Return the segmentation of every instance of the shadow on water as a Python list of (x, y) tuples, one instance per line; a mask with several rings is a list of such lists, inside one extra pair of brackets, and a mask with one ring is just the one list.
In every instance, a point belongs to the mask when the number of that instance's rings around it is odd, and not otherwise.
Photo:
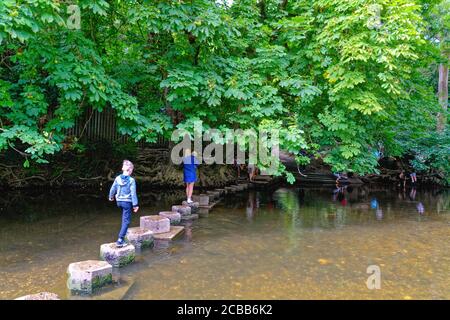
[[(251, 191), (227, 196), (212, 211), (200, 213), (205, 218), (187, 223), (184, 236), (169, 245), (163, 245), (142, 252), (135, 263), (115, 272), (118, 283), (89, 297), (73, 297), (66, 290), (66, 267), (72, 262), (98, 258), (100, 244), (113, 241), (120, 226), (120, 213), (113, 203), (106, 201), (104, 191), (83, 194), (72, 191), (45, 193), (11, 192), (0, 201), (0, 298), (7, 299), (41, 291), (53, 291), (63, 298), (78, 299), (202, 299), (208, 298), (287, 299), (386, 299), (390, 298), (449, 299), (450, 271), (450, 198), (447, 190), (393, 189), (382, 187), (347, 187), (340, 188), (304, 188), (282, 187), (272, 191)], [(153, 214), (168, 209), (183, 198), (182, 191), (160, 192), (142, 191), (140, 195), (141, 211), (133, 217), (132, 227), (139, 225), (139, 216)], [(366, 285), (367, 269), (371, 265), (379, 266), (382, 273), (381, 290), (369, 290)]]

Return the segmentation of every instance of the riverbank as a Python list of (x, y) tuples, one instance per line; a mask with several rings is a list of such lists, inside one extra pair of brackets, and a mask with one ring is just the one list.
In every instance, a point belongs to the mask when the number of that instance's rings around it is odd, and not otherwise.
[[(134, 163), (135, 167), (133, 175), (141, 188), (143, 187), (175, 189), (184, 187), (182, 166), (173, 165), (170, 161), (170, 153), (168, 149), (148, 149), (142, 148), (135, 151), (110, 152), (106, 150), (92, 150), (79, 154), (72, 152), (67, 152), (50, 160), (50, 164), (35, 164), (27, 168), (22, 165), (20, 159), (16, 159), (15, 163), (3, 156), (0, 163), (0, 188), (9, 189), (56, 188), (98, 189), (110, 185), (120, 170), (123, 159), (129, 159)], [(212, 188), (222, 187), (236, 181), (237, 176), (236, 169), (230, 165), (204, 165), (199, 171), (197, 187)]]
[[(24, 167), (22, 158), (8, 154), (0, 154), (0, 188), (7, 189), (28, 189), (45, 188), (62, 189), (66, 188), (85, 189), (99, 189), (109, 186), (116, 175), (120, 173), (122, 159), (130, 159), (135, 165), (134, 177), (141, 188), (151, 188), (180, 189), (184, 187), (182, 166), (172, 165), (170, 158), (170, 150), (166, 148), (139, 148), (122, 145), (115, 147), (100, 144), (82, 152), (67, 151), (49, 160), (49, 164), (34, 164), (29, 167)], [(312, 160), (309, 165), (300, 169), (296, 164), (292, 156), (281, 153), (279, 157), (286, 167), (296, 178), (296, 184), (309, 184), (324, 185), (336, 183), (336, 178), (329, 167), (318, 160)], [(198, 180), (196, 187), (205, 188), (218, 188), (235, 182), (237, 178), (237, 169), (232, 165), (201, 165)], [(393, 167), (385, 162), (381, 162), (380, 174), (371, 174), (364, 176), (355, 175), (341, 181), (344, 184), (379, 184), (398, 185), (400, 169)], [(417, 186), (442, 186), (446, 183), (444, 177), (436, 173), (417, 173), (418, 182)], [(245, 169), (241, 174), (242, 177), (248, 177)]]

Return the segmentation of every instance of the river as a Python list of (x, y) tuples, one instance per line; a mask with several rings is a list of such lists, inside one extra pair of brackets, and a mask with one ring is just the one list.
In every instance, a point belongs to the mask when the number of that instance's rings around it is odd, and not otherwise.
[[(48, 291), (56, 293), (63, 299), (450, 299), (450, 198), (448, 190), (433, 190), (409, 189), (401, 191), (386, 187), (363, 187), (345, 189), (284, 187), (263, 191), (252, 190), (225, 196), (221, 202), (198, 220), (187, 224), (184, 235), (167, 246), (159, 246), (141, 252), (135, 263), (115, 272), (116, 283), (90, 296), (72, 296), (66, 288), (66, 268), (72, 262), (98, 258), (100, 244), (115, 241), (120, 225), (120, 213), (113, 203), (106, 201), (105, 190), (92, 192), (67, 190), (61, 191), (7, 192), (0, 201), (0, 299), (12, 299), (26, 294)], [(180, 201), (181, 191), (168, 193), (149, 191), (140, 193), (141, 211), (133, 216), (132, 226), (137, 226), (141, 215), (155, 214)], [(375, 267), (379, 272), (379, 289), (368, 286), (367, 281)]]

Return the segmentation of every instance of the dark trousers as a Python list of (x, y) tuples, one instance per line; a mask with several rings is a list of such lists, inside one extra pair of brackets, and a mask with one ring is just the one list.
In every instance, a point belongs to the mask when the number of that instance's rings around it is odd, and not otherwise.
[(117, 206), (122, 209), (122, 224), (121, 229), (119, 233), (119, 238), (122, 239), (125, 237), (128, 229), (128, 227), (131, 221), (132, 211), (132, 204), (131, 202), (117, 201)]

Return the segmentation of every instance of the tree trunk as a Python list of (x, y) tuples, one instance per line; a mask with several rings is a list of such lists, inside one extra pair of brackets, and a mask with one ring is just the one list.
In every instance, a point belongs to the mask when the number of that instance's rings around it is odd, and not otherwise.
[(437, 131), (440, 132), (444, 131), (447, 121), (446, 117), (448, 102), (448, 81), (449, 71), (448, 62), (450, 59), (450, 53), (447, 53), (447, 63), (443, 63), (439, 64), (439, 74), (438, 93), (439, 103), (442, 109), (442, 111), (438, 113), (437, 118)]

